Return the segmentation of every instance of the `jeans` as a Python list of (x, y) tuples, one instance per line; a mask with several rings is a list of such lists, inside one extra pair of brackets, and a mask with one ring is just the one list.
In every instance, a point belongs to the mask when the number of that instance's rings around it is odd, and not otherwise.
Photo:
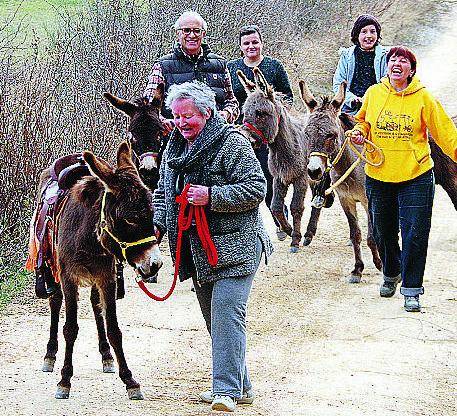
[[(411, 180), (399, 183), (382, 182), (369, 177), (366, 178), (366, 189), (369, 205), (369, 212), (373, 227), (373, 233), (383, 264), (383, 271), (386, 281), (393, 281), (400, 273), (402, 278), (402, 286), (399, 292), (406, 296), (414, 296), (425, 293), (422, 285), (427, 253), (435, 186), (433, 170), (431, 170)], [(401, 229), (402, 249), (399, 245), (399, 229)]]
[[(243, 392), (250, 390), (252, 386), (247, 369), (245, 357), (246, 351), (246, 318), (247, 302), (255, 273), (250, 275), (232, 278), (224, 278), (211, 283), (200, 285), (193, 279), (196, 293), (205, 322), (212, 339), (212, 354), (213, 376), (212, 391), (214, 395), (225, 395), (237, 399), (241, 398)], [(262, 243), (258, 238), (256, 250), (257, 260), (259, 265), (262, 252)]]

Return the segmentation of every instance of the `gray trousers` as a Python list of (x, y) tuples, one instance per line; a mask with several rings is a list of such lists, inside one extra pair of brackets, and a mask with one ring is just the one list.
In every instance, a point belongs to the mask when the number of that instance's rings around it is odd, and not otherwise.
[[(213, 395), (225, 395), (239, 399), (245, 391), (251, 390), (252, 386), (247, 369), (245, 357), (246, 351), (246, 316), (247, 302), (255, 273), (250, 275), (233, 278), (224, 278), (212, 283), (204, 284), (200, 286), (196, 281), (195, 277), (193, 278), (195, 290), (206, 325), (212, 339), (212, 356), (213, 378), (212, 389)], [(256, 248), (257, 264), (259, 264), (262, 252), (262, 242), (258, 239)]]

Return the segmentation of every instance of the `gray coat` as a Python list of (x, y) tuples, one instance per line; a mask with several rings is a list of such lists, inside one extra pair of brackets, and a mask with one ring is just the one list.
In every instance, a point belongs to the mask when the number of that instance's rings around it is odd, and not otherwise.
[[(206, 212), (210, 233), (218, 253), (218, 264), (213, 267), (209, 265), (206, 255), (202, 248), (195, 225), (188, 230), (192, 260), (182, 261), (179, 272), (180, 280), (188, 279), (193, 272), (192, 261), (195, 266), (198, 281), (202, 283), (215, 281), (222, 278), (244, 276), (255, 272), (257, 266), (255, 253), (257, 237), (261, 240), (266, 257), (272, 253), (272, 246), (261, 219), (258, 207), (266, 195), (266, 182), (259, 163), (255, 156), (249, 141), (245, 138), (232, 126), (225, 124), (220, 116), (216, 115), (210, 118), (187, 154), (184, 152), (186, 141), (177, 129), (173, 131), (162, 160), (159, 183), (154, 195), (154, 222), (163, 233), (167, 231), (172, 258), (175, 262), (177, 237), (178, 205), (175, 200), (177, 192), (181, 192), (184, 184), (189, 183), (202, 185), (210, 187), (210, 203), (206, 208)], [(181, 186), (177, 187), (179, 175), (183, 180)]]

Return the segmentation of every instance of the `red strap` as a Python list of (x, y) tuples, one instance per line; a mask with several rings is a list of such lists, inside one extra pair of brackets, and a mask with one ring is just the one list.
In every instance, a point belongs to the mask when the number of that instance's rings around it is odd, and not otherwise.
[(262, 143), (264, 144), (268, 144), (268, 141), (264, 135), (262, 131), (261, 131), (252, 124), (246, 121), (244, 121), (243, 125), (254, 132), (262, 139)]
[(173, 291), (176, 285), (181, 259), (182, 238), (183, 232), (189, 229), (192, 224), (192, 221), (195, 217), (195, 223), (197, 228), (197, 232), (210, 265), (215, 266), (218, 261), (218, 255), (217, 250), (211, 238), (208, 225), (205, 211), (203, 206), (195, 206), (188, 203), (187, 194), (191, 184), (187, 184), (181, 194), (176, 197), (176, 202), (180, 205), (178, 215), (178, 231), (176, 251), (175, 266), (173, 282), (171, 288), (165, 296), (159, 297), (151, 293), (146, 287), (142, 280), (137, 280), (139, 287), (151, 298), (158, 301), (163, 301), (169, 298)]

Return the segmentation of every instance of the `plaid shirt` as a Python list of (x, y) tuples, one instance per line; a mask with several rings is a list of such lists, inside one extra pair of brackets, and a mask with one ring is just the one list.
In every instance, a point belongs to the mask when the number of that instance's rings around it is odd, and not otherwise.
[[(224, 79), (224, 93), (225, 99), (223, 107), (219, 110), (226, 111), (228, 115), (227, 122), (233, 124), (239, 115), (239, 107), (238, 102), (234, 95), (229, 71), (226, 68)], [(143, 94), (144, 97), (151, 101), (159, 84), (165, 84), (165, 79), (162, 72), (162, 68), (159, 62), (155, 62), (152, 68), (152, 72), (148, 78), (148, 82)]]

